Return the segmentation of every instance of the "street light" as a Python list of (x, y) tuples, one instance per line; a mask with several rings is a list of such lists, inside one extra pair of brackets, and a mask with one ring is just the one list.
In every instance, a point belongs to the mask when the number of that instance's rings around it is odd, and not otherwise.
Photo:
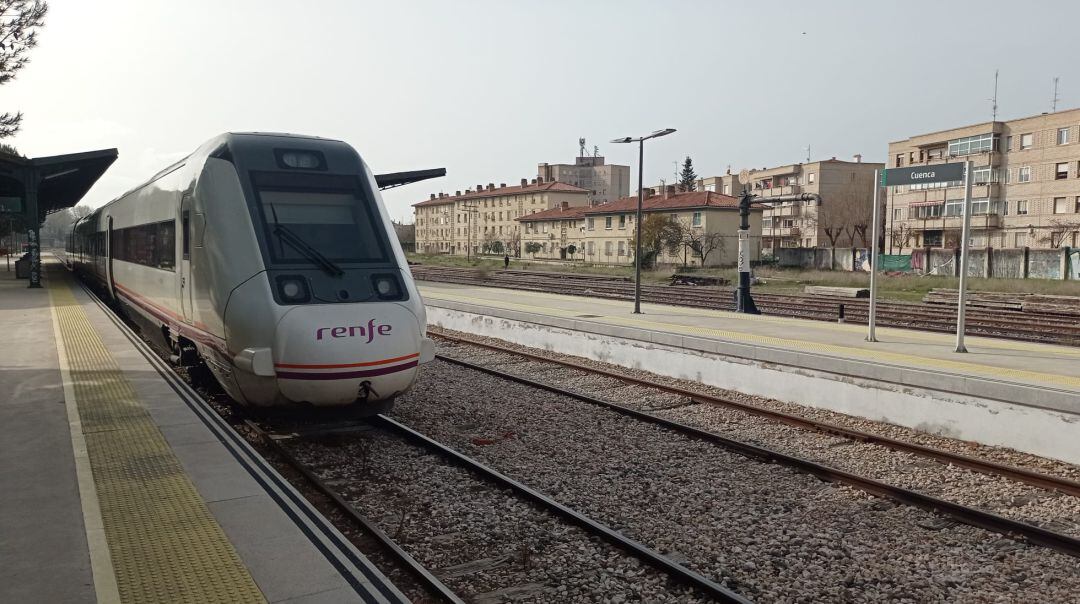
[(635, 281), (634, 314), (640, 314), (641, 268), (641, 231), (643, 196), (643, 145), (645, 140), (656, 138), (675, 132), (675, 128), (666, 128), (642, 137), (627, 137), (610, 140), (613, 143), (626, 143), (639, 142), (639, 192), (636, 212), (635, 243)]

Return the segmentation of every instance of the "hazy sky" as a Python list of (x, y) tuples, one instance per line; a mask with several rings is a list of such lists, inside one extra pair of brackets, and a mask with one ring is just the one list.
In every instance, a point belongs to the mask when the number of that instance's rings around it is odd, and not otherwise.
[(890, 139), (990, 119), (994, 68), (1000, 68), (999, 118), (1020, 117), (1049, 110), (1052, 76), (1061, 77), (1059, 109), (1080, 105), (1076, 36), (1080, 2), (808, 2), (455, 1), (449, 2), (261, 1), (50, 0), (50, 14), (27, 68), (0, 90), (0, 111), (23, 110), (23, 131), (9, 141), (30, 157), (116, 147), (120, 158), (84, 199), (93, 206), (106, 202), (222, 131), (285, 131), (339, 138), (353, 145), (377, 173), (446, 166), (448, 177), (385, 192), (392, 216), (411, 219), (411, 205), (432, 193), (534, 177), (537, 162), (572, 163), (581, 136), (613, 162), (636, 165), (636, 147), (606, 143), (612, 138), (673, 126), (679, 132), (646, 145), (645, 181), (673, 178), (674, 162), (690, 154), (700, 176), (804, 160), (808, 143), (814, 160), (862, 153), (867, 161), (883, 161)]

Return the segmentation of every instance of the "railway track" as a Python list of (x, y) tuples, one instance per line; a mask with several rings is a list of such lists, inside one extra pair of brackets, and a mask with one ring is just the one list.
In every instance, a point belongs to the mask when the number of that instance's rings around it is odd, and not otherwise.
[[(736, 440), (714, 432), (590, 395), (491, 367), (440, 354), (438, 358), (456, 365), (549, 392), (569, 397), (639, 420), (652, 423), (680, 434), (703, 440), (760, 461), (785, 465), (829, 481), (848, 485), (873, 495), (934, 512), (962, 523), (1014, 537), (1076, 557), (1080, 557), (1080, 538), (898, 486), (764, 446)], [(942, 464), (952, 465), (1075, 497), (1080, 496), (1080, 482), (1012, 467), (958, 454), (765, 409), (728, 399), (661, 384), (648, 380), (497, 345), (440, 333), (432, 333), (438, 338), (459, 344), (477, 347), (537, 362), (559, 366), (682, 397), (690, 404), (703, 404), (720, 406), (803, 429), (838, 436), (855, 442), (868, 443), (926, 458)]]
[[(621, 278), (585, 275), (520, 271), (489, 271), (486, 275), (474, 269), (426, 266), (412, 266), (414, 277), (421, 280), (596, 297), (608, 299), (629, 300), (633, 298), (633, 284)], [(1080, 346), (1080, 325), (1073, 317), (1005, 310), (989, 311), (970, 307), (966, 314), (967, 333), (974, 335), (1047, 343)], [(843, 304), (846, 322), (867, 323), (870, 305), (866, 299), (787, 295), (756, 292), (753, 297), (762, 314), (830, 321), (836, 321)], [(911, 303), (879, 301), (877, 325), (950, 333), (955, 330), (956, 311), (953, 307)], [(734, 289), (727, 287), (661, 286), (642, 285), (642, 299), (647, 302), (730, 311), (734, 309)]]
[[(603, 541), (659, 571), (675, 583), (686, 586), (712, 600), (724, 602), (746, 603), (750, 602), (731, 589), (688, 569), (680, 563), (637, 542), (540, 492), (385, 415), (379, 415), (370, 421), (371, 425), (387, 433), (393, 434), (458, 466), (501, 491), (509, 491), (516, 497), (583, 530), (587, 536)], [(431, 571), (419, 563), (407, 550), (409, 546), (400, 544), (378, 527), (378, 523), (358, 512), (340, 491), (319, 475), (319, 471), (300, 459), (284, 443), (302, 440), (309, 444), (316, 443), (323, 438), (342, 438), (352, 434), (364, 434), (366, 425), (348, 421), (297, 428), (293, 425), (282, 429), (267, 428), (263, 423), (249, 419), (244, 423), (285, 462), (299, 472), (322, 493), (333, 500), (342, 511), (362, 525), (409, 567), (416, 578), (424, 583), (431, 592), (446, 602), (472, 601), (477, 598), (484, 601), (497, 597), (490, 594), (470, 594), (467, 601), (449, 588), (436, 576), (441, 571)], [(512, 588), (504, 588), (504, 594), (539, 596), (541, 586), (531, 585), (535, 593), (523, 594)], [(500, 566), (497, 555), (484, 560), (493, 567)], [(455, 489), (470, 491), (456, 484)]]

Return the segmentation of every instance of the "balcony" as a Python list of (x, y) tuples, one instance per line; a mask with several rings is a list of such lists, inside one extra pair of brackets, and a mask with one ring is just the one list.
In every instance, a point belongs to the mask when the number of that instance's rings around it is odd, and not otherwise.
[(766, 219), (773, 217), (798, 217), (802, 215), (802, 205), (785, 205), (767, 206), (764, 208), (763, 215)]
[(759, 197), (766, 199), (770, 197), (774, 197), (784, 195), (788, 195), (801, 193), (802, 189), (801, 185), (788, 185), (784, 186), (778, 186), (767, 189), (753, 189), (752, 192)]
[[(919, 218), (910, 218), (905, 221), (913, 231), (932, 230), (942, 230), (963, 229), (963, 216), (947, 216), (947, 217)], [(998, 214), (973, 214), (971, 221), (972, 230), (981, 230), (1002, 228), (1004, 218)]]

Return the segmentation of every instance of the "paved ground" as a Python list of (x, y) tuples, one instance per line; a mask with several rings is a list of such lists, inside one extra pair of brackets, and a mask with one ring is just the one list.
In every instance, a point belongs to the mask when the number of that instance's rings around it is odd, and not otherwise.
[(752, 316), (723, 311), (650, 304), (642, 304), (643, 315), (633, 315), (630, 302), (442, 283), (421, 282), (421, 294), (429, 301), (443, 300), (481, 305), (564, 318), (575, 318), (599, 324), (672, 332), (738, 343), (772, 347), (862, 361), (873, 361), (921, 370), (930, 369), (956, 375), (986, 378), (1080, 393), (1080, 348), (977, 337), (966, 337), (967, 354), (954, 353), (954, 335), (892, 328), (878, 328), (876, 343), (866, 342), (866, 326), (770, 316)]

